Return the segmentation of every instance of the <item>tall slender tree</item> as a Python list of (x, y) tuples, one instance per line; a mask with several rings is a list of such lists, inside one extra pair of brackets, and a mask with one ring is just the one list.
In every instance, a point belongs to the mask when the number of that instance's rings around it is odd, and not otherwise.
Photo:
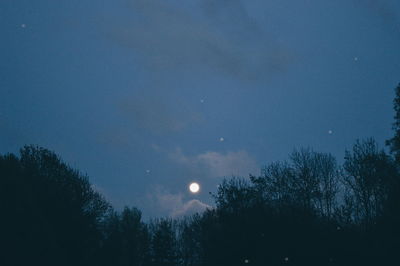
[(390, 149), (394, 156), (397, 164), (400, 164), (400, 82), (397, 87), (395, 89), (395, 97), (393, 101), (394, 109), (395, 112), (394, 119), (395, 120), (392, 127), (395, 133), (393, 137), (391, 139), (387, 140), (386, 144), (390, 147)]
[(175, 266), (178, 262), (177, 253), (176, 230), (174, 221), (170, 219), (160, 219), (155, 221), (151, 224), (152, 240), (151, 244), (152, 256), (152, 266)]
[(349, 187), (355, 202), (355, 218), (365, 225), (368, 229), (376, 219), (382, 215), (384, 204), (386, 202), (391, 181), (396, 175), (396, 170), (392, 159), (382, 150), (378, 146), (372, 138), (365, 141), (357, 141), (353, 147), (352, 151), (346, 151), (344, 166), (344, 174), (343, 179), (346, 185)]

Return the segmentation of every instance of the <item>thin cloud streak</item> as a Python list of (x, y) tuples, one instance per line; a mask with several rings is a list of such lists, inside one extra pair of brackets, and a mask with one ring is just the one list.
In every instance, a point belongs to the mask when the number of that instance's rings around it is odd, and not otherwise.
[(200, 123), (204, 120), (203, 115), (192, 110), (187, 106), (183, 104), (179, 104), (179, 109), (177, 106), (167, 102), (156, 95), (152, 96), (147, 95), (124, 100), (120, 105), (120, 110), (122, 111), (127, 122), (134, 126), (134, 127), (144, 129), (153, 133), (160, 134), (182, 131), (192, 125)]
[(169, 158), (176, 163), (186, 168), (195, 176), (212, 177), (210, 178), (232, 176), (247, 176), (250, 174), (254, 174), (260, 170), (255, 159), (250, 156), (246, 151), (242, 150), (234, 152), (230, 151), (225, 153), (221, 153), (213, 151), (209, 151), (193, 156), (185, 155), (180, 148), (179, 148), (169, 154)]

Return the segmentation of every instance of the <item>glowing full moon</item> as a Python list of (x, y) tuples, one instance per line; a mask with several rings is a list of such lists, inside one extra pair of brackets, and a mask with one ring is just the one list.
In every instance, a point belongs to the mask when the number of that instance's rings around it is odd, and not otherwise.
[(199, 184), (194, 182), (195, 183), (191, 183), (189, 187), (189, 188), (192, 193), (196, 193), (198, 192), (200, 188)]

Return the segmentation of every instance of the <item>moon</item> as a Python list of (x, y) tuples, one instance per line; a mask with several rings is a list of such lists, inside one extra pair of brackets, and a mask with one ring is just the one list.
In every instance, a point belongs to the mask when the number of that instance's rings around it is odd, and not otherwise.
[(189, 185), (189, 189), (192, 193), (196, 193), (199, 192), (200, 188), (200, 185), (198, 183), (194, 182)]

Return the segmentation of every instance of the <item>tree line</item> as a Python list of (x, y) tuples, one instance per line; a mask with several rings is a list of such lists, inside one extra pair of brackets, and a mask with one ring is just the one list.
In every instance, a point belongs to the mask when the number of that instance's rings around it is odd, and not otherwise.
[(19, 155), (7, 154), (0, 156), (0, 237), (2, 244), (0, 250), (0, 265), (49, 265), (159, 266), (288, 265), (391, 265), (399, 261), (400, 235), (400, 84), (396, 89), (395, 106), (394, 137), (387, 141), (390, 153), (379, 147), (374, 139), (359, 140), (345, 153), (344, 162), (340, 165), (334, 156), (307, 148), (295, 149), (286, 161), (267, 164), (258, 177), (224, 179), (214, 194), (215, 207), (203, 213), (177, 219), (161, 218), (144, 223), (140, 209), (127, 207), (118, 213), (90, 184), (87, 176), (67, 165), (54, 153), (38, 146), (24, 146)]

